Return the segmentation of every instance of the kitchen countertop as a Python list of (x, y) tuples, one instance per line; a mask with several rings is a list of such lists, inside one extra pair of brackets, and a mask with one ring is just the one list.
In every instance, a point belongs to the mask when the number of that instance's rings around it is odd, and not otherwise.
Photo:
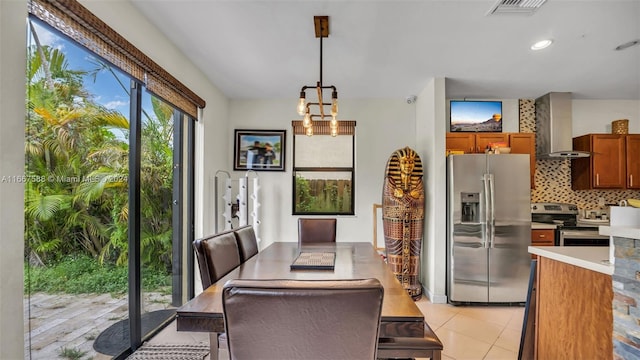
[(599, 226), (599, 233), (602, 235), (612, 236), (626, 238), (640, 240), (640, 208), (612, 206), (610, 209), (611, 213), (611, 223), (607, 226)]
[(610, 264), (609, 260), (609, 247), (575, 246), (554, 247), (548, 246), (528, 246), (529, 253), (576, 266), (608, 275), (612, 275), (614, 271), (614, 265)]
[(609, 236), (621, 237), (640, 240), (640, 228), (629, 227), (615, 226), (599, 226), (599, 234)]
[(531, 222), (531, 229), (556, 229), (557, 227), (557, 225), (556, 224), (552, 224), (535, 222)]

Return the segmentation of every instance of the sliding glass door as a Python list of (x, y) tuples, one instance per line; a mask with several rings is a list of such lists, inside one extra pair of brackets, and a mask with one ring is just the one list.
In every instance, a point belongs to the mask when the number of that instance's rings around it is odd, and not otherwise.
[(192, 291), (185, 271), (192, 238), (193, 158), (188, 150), (193, 146), (193, 119), (153, 94), (112, 65), (33, 18), (29, 23), (25, 173), (14, 180), (25, 182), (25, 355), (30, 359), (69, 358), (91, 358), (100, 353), (116, 357), (139, 344), (173, 316), (174, 309), (186, 299), (185, 292)]

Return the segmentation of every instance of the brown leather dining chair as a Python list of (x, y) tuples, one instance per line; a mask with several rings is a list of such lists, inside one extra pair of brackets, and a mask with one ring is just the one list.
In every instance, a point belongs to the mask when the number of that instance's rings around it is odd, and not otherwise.
[(228, 231), (204, 238), (195, 240), (193, 244), (197, 256), (203, 289), (205, 289), (232, 270), (240, 264), (240, 256), (236, 237), (233, 231)]
[(317, 243), (336, 242), (336, 227), (337, 219), (333, 218), (298, 218), (298, 241), (299, 245), (313, 243)]
[[(232, 231), (227, 231), (204, 238), (195, 240), (193, 246), (196, 252), (201, 278), (203, 289), (207, 288), (235, 268), (241, 263), (236, 234)], [(218, 359), (218, 349), (227, 349), (226, 334), (211, 333), (210, 338), (211, 345), (210, 358), (212, 360)]]
[(243, 263), (247, 260), (252, 257), (258, 253), (258, 246), (256, 237), (254, 229), (252, 225), (246, 225), (235, 230), (234, 232), (237, 240), (240, 258), (240, 262)]
[(317, 360), (330, 359), (376, 360), (377, 344), (384, 290), (378, 279), (348, 280), (255, 280), (237, 279), (228, 281), (224, 286), (222, 300), (230, 360), (311, 359)]

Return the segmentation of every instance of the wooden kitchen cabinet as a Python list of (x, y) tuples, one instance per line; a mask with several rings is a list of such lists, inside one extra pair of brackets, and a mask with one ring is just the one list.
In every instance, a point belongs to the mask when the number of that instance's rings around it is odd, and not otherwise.
[(572, 190), (602, 189), (624, 189), (626, 185), (626, 161), (625, 139), (626, 135), (618, 134), (587, 134), (573, 139), (573, 149), (579, 151), (586, 151), (591, 153), (591, 157), (572, 159), (571, 174), (572, 186)]
[(500, 142), (509, 143), (509, 133), (466, 133), (450, 132), (446, 134), (446, 150), (461, 150), (467, 153), (484, 153), (489, 143)]
[(490, 143), (502, 142), (508, 144), (509, 142), (509, 133), (476, 133), (476, 152), (480, 153), (484, 153), (485, 149), (487, 149)]
[(536, 287), (535, 336), (535, 358), (540, 360), (553, 359), (613, 359), (613, 296), (612, 276), (582, 267), (540, 256), (538, 259)]
[(626, 177), (626, 189), (640, 189), (640, 134), (632, 134), (630, 135), (625, 135)]
[(452, 133), (446, 133), (446, 150), (456, 150), (463, 151), (466, 153), (476, 153), (476, 140), (475, 133), (459, 133), (456, 132)]
[(535, 176), (536, 162), (535, 137), (535, 133), (509, 133), (509, 145), (511, 148), (511, 154), (530, 154), (530, 181), (531, 189), (535, 189), (535, 182), (534, 184)]
[(453, 150), (464, 151), (464, 153), (484, 153), (486, 148), (490, 143), (501, 142), (506, 143), (511, 149), (511, 153), (516, 154), (530, 154), (530, 181), (532, 190), (535, 186), (534, 180), (536, 163), (535, 150), (535, 133), (466, 133), (450, 132), (446, 134), (446, 150)]
[[(555, 246), (555, 229), (531, 229), (531, 246)], [(533, 259), (537, 258), (537, 256), (532, 254), (531, 257)]]

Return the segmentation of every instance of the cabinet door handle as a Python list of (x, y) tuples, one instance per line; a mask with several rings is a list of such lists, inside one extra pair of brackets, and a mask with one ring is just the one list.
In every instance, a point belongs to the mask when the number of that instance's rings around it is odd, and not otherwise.
[(546, 238), (546, 235), (542, 234), (541, 235), (540, 233), (539, 238)]
[(599, 186), (599, 173), (596, 173), (596, 186)]
[(629, 175), (630, 181), (630, 187), (633, 187), (633, 175), (631, 174)]

